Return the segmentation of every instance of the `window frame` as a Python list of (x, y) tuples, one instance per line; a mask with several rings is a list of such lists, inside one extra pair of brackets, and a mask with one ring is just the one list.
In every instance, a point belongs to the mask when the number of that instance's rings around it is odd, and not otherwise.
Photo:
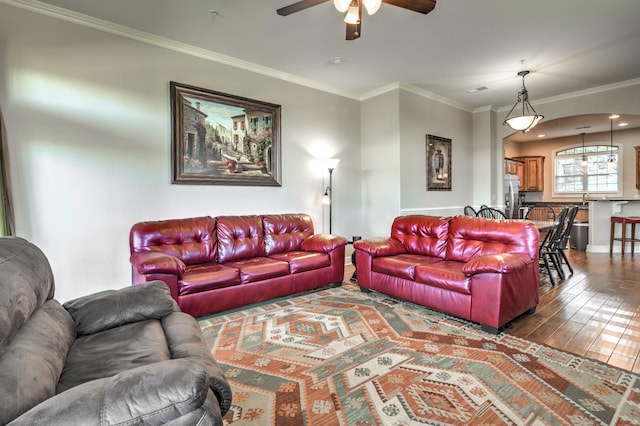
[[(621, 157), (622, 151), (622, 146), (613, 144), (614, 152), (617, 156), (616, 164), (617, 174), (617, 191), (592, 191), (586, 190), (578, 192), (579, 191), (557, 192), (558, 164), (558, 159), (563, 157), (566, 158), (568, 157), (581, 158), (583, 154), (583, 145), (575, 145), (562, 147), (553, 151), (552, 197), (557, 198), (561, 198), (582, 197), (584, 193), (588, 193), (592, 196), (600, 196), (613, 197), (622, 196), (623, 192), (623, 174)], [(602, 142), (600, 143), (593, 143), (584, 146), (587, 156), (607, 155), (610, 152), (611, 144)], [(561, 153), (574, 150), (572, 154), (561, 154)], [(598, 148), (604, 148), (599, 152)], [(582, 176), (585, 176), (583, 172)], [(591, 176), (597, 176), (596, 174)]]

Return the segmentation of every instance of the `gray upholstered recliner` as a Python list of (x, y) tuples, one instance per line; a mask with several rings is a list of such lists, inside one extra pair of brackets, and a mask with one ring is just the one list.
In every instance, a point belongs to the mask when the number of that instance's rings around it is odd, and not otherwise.
[(98, 293), (67, 302), (63, 306), (54, 299), (54, 283), (52, 271), (44, 254), (34, 245), (21, 238), (0, 237), (0, 424), (48, 425), (178, 424), (218, 425), (231, 404), (231, 391), (227, 381), (206, 346), (197, 323), (192, 317), (179, 311), (165, 284), (157, 282)]

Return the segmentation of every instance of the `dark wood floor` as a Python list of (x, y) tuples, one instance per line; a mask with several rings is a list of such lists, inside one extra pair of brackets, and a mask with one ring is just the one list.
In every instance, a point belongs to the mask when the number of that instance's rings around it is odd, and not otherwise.
[[(567, 253), (575, 273), (571, 275), (566, 267), (567, 278), (552, 287), (547, 275), (541, 273), (540, 290), (540, 302), (534, 315), (525, 315), (505, 326), (504, 332), (569, 352), (601, 361), (640, 374), (640, 255), (636, 254), (635, 258), (627, 254), (623, 258), (620, 254), (590, 253), (568, 249)], [(353, 266), (347, 266), (345, 272), (345, 283), (349, 282), (353, 270)]]

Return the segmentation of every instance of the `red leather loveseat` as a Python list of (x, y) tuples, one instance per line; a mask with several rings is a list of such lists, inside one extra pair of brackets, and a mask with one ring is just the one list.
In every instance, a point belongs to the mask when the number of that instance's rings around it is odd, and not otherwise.
[(466, 216), (444, 217), (410, 215), (396, 218), (392, 225), (390, 238), (355, 241), (355, 247), (358, 283), (362, 291), (372, 290), (482, 324), (483, 330), (496, 333), (508, 322), (526, 312), (534, 313), (539, 300), (538, 291), (539, 277), (538, 254), (539, 232), (533, 223), (527, 221), (486, 219)]
[(325, 234), (315, 234), (311, 218), (305, 214), (202, 217), (137, 223), (130, 230), (130, 250), (134, 284), (160, 279), (168, 285), (181, 310), (197, 317), (332, 284), (341, 284), (344, 276), (345, 247), (347, 242), (346, 238)]

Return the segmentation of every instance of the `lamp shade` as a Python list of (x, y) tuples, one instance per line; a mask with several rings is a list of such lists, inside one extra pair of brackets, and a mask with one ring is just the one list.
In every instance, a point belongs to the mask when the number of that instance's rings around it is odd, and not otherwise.
[(515, 130), (524, 131), (534, 127), (543, 117), (543, 116), (535, 114), (537, 115), (526, 115), (514, 117), (505, 120), (505, 123)]
[(359, 23), (360, 19), (359, 8), (357, 2), (358, 1), (352, 1), (347, 11), (346, 15), (344, 19), (344, 22), (348, 24), (355, 24)]
[(335, 169), (340, 161), (341, 160), (337, 159), (333, 158), (335, 159), (329, 159), (325, 160), (325, 165), (327, 169), (331, 170)]
[(369, 15), (373, 15), (374, 14), (378, 11), (381, 6), (382, 2), (382, 0), (363, 0), (363, 4)]
[(351, 0), (334, 0), (333, 3), (334, 3), (334, 7), (340, 12), (345, 12), (348, 10), (350, 3), (351, 5)]

